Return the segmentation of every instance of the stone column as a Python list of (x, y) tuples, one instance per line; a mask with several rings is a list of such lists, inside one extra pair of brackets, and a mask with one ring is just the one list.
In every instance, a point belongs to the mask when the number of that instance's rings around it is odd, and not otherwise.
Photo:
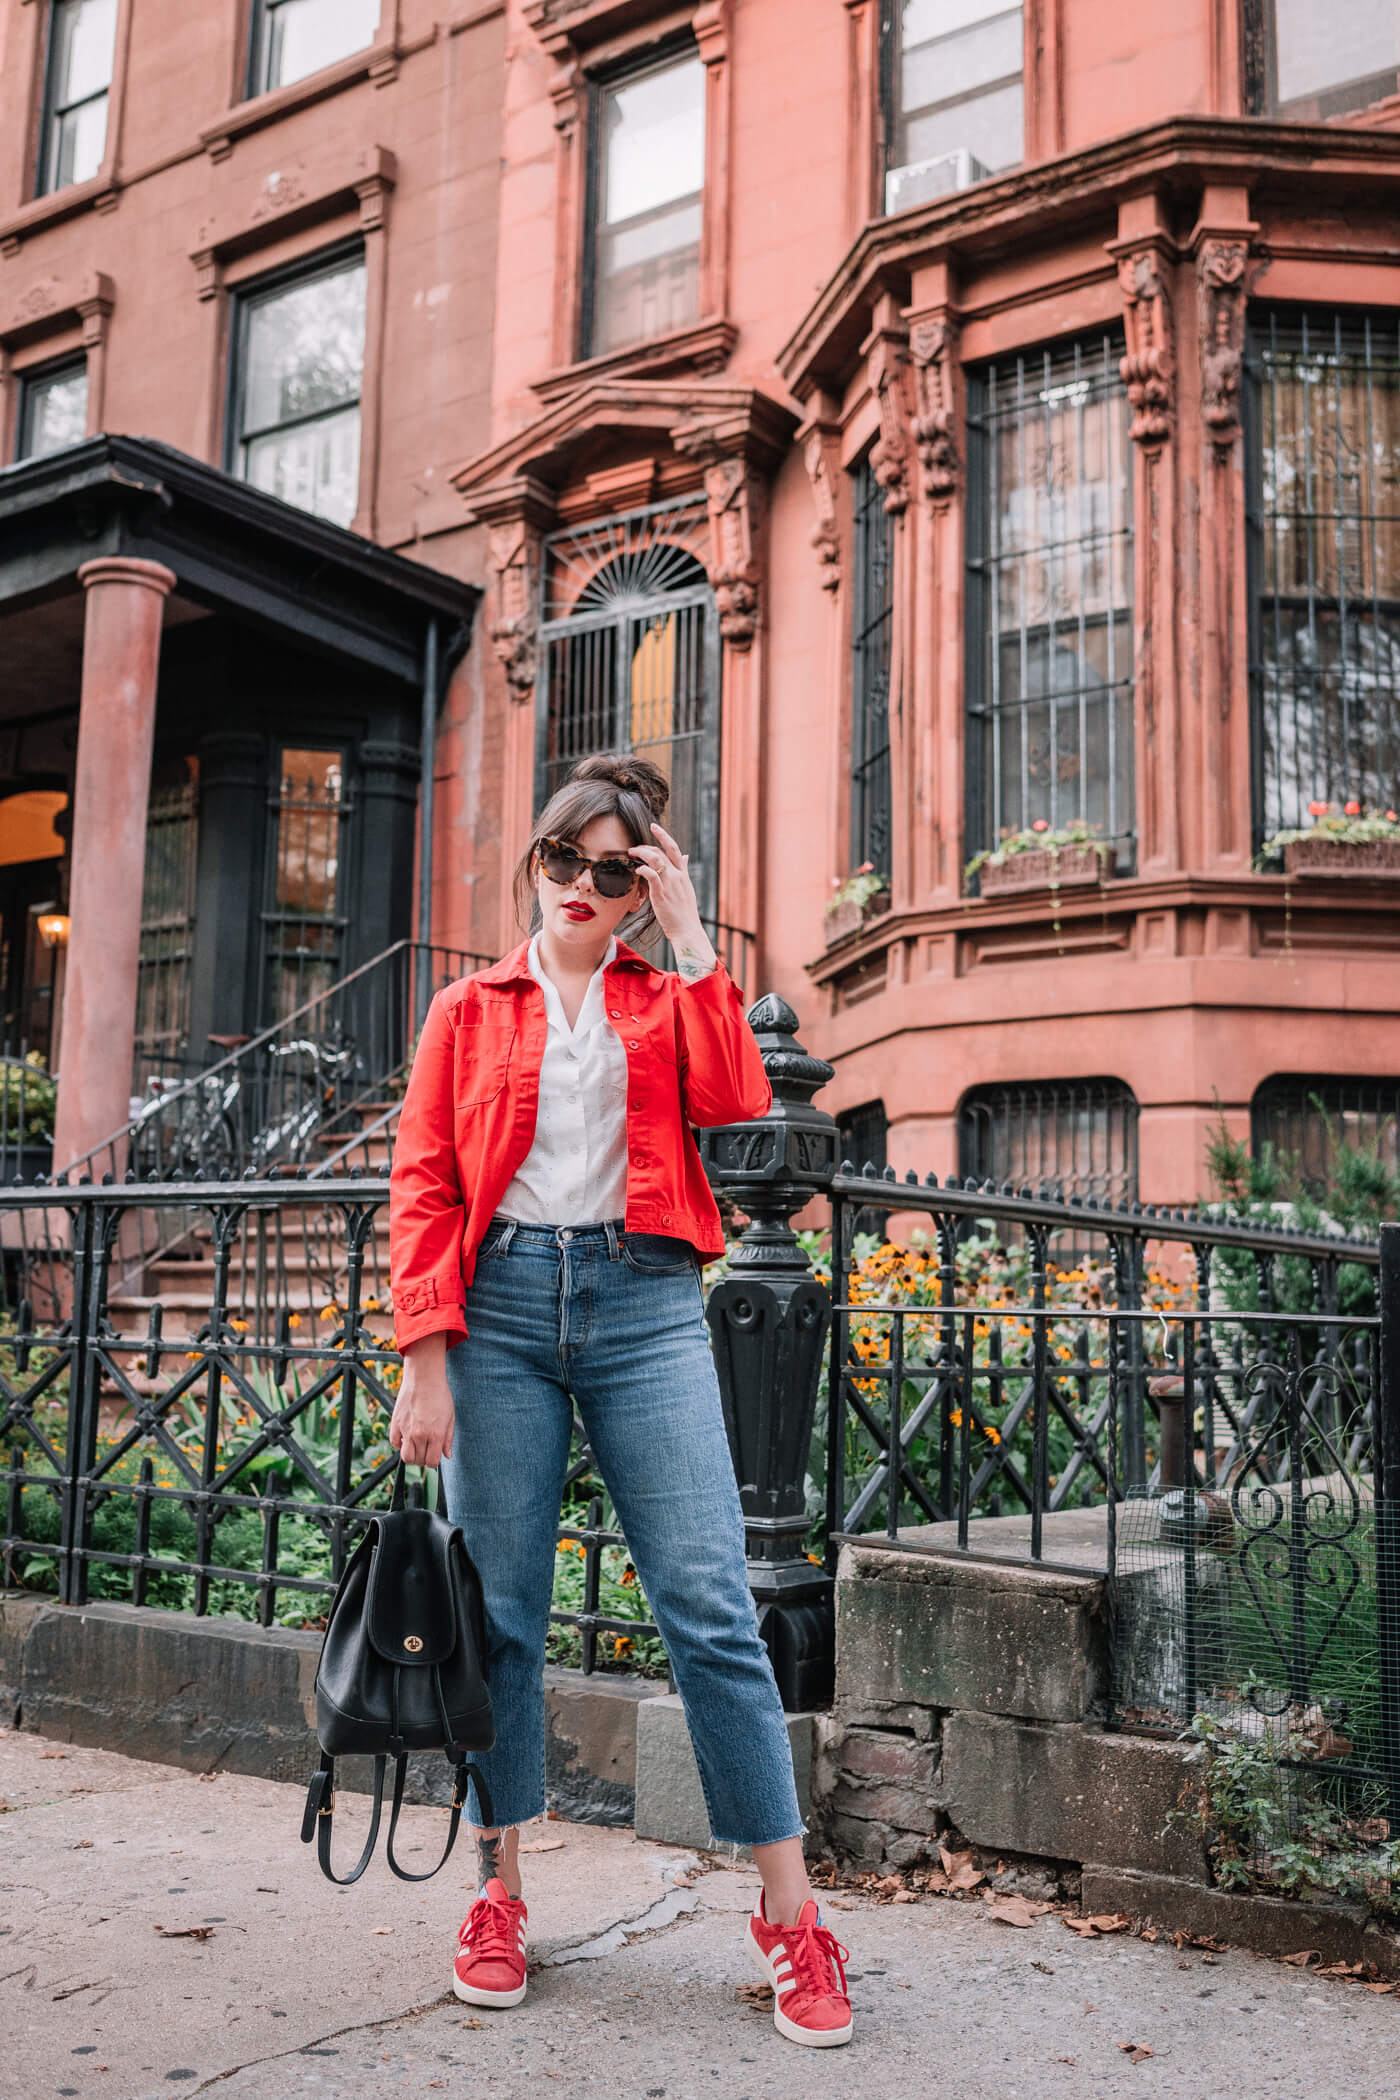
[(60, 1169), (114, 1132), (127, 1121), (133, 1061), (146, 829), (164, 600), (177, 581), (171, 570), (151, 561), (105, 557), (86, 564), (77, 572), (87, 594), (79, 730), (75, 779), (63, 1047), (55, 1136), (55, 1167)]

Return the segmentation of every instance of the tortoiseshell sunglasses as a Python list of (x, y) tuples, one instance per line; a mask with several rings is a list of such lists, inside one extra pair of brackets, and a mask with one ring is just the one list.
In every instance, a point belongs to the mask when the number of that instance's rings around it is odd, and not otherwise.
[(637, 862), (614, 856), (590, 861), (569, 843), (552, 837), (544, 837), (537, 843), (540, 862), (547, 877), (563, 887), (574, 883), (586, 869), (591, 872), (594, 887), (600, 896), (616, 901), (626, 895), (643, 871)]

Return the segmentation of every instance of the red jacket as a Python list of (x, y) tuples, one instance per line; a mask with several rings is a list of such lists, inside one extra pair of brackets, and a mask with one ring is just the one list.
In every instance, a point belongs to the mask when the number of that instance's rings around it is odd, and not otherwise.
[[(485, 1229), (534, 1139), (547, 1018), (543, 991), (528, 969), (526, 941), (503, 960), (438, 992), (430, 1007), (415, 1056), (395, 1143), (390, 1202), (392, 1295), (399, 1348), (439, 1330), (455, 1342), (466, 1335), (464, 1296)], [(620, 943), (604, 974), (605, 1006), (628, 1055), (626, 1228), (688, 1239), (706, 1259), (724, 1251), (719, 1216), (690, 1128), (746, 1121), (766, 1113), (773, 1096), (736, 987), (722, 966), (690, 985)]]

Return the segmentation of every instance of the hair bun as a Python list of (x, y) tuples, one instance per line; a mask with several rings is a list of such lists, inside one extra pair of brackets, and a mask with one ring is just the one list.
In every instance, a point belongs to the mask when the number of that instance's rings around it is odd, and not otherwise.
[(660, 820), (670, 799), (670, 784), (662, 770), (651, 761), (636, 756), (599, 754), (584, 760), (575, 767), (570, 777), (572, 781), (587, 780), (605, 782), (639, 797), (653, 820)]

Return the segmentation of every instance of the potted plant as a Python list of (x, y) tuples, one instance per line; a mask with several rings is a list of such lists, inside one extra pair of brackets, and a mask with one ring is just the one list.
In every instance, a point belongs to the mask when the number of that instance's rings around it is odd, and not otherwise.
[(1094, 885), (1104, 880), (1112, 849), (1087, 822), (1077, 819), (1058, 829), (1051, 829), (1047, 819), (1037, 818), (1030, 827), (1004, 835), (998, 847), (975, 855), (964, 871), (969, 882), (977, 876), (982, 897), (1006, 895), (1039, 889)]
[(1359, 800), (1350, 800), (1339, 806), (1320, 799), (1309, 804), (1310, 828), (1281, 830), (1265, 840), (1255, 863), (1261, 870), (1276, 864), (1280, 855), (1287, 876), (1330, 875), (1392, 876), (1400, 874), (1400, 815), (1393, 809), (1370, 813)]
[(839, 877), (832, 877), (832, 894), (827, 903), (825, 913), (826, 943), (830, 945), (856, 931), (870, 918), (889, 909), (890, 895), (887, 878), (876, 872), (873, 863), (866, 861), (844, 881)]

